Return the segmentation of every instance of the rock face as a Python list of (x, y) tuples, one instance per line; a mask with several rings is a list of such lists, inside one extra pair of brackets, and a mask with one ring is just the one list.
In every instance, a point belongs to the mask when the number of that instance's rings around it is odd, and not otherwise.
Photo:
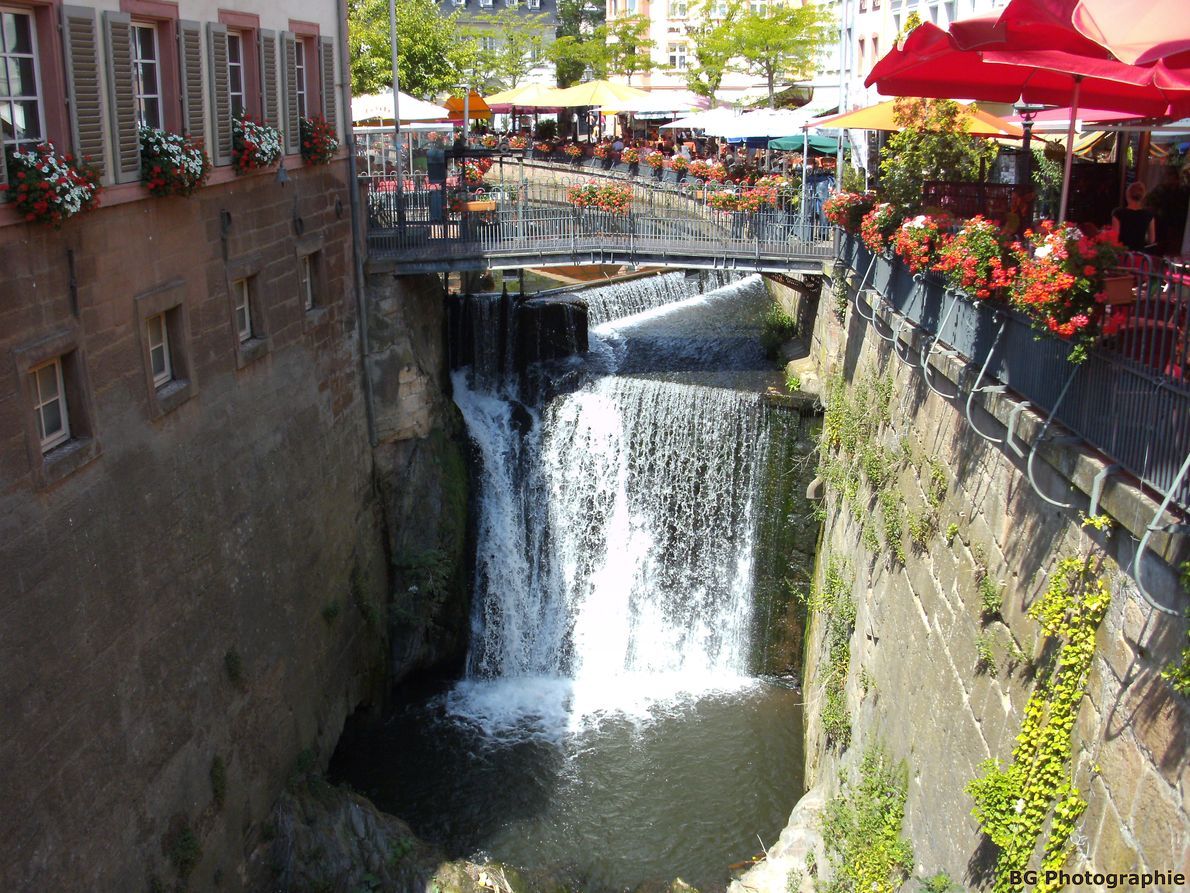
[[(910, 766), (904, 833), (912, 839), (918, 872), (926, 877), (942, 871), (967, 890), (990, 888), (995, 853), (970, 814), (974, 803), (964, 789), (990, 757), (1009, 762), (1028, 698), (1053, 653), (1026, 612), (1046, 589), (1058, 559), (1098, 546), (1105, 556), (1101, 577), (1111, 583), (1113, 602), (1097, 633), (1097, 649), (1074, 731), (1072, 776), (1089, 805), (1076, 826), (1068, 870), (1116, 871), (1184, 865), (1190, 842), (1187, 781), (1190, 708), (1159, 675), (1179, 658), (1185, 639), (1184, 621), (1155, 613), (1140, 598), (1129, 574), (1137, 520), (1154, 512), (1144, 496), (1121, 485), (1102, 502), (1114, 515), (1113, 532), (1105, 536), (1083, 529), (1077, 509), (1059, 509), (1037, 496), (1016, 453), (976, 436), (966, 422), (963, 401), (943, 399), (923, 384), (920, 370), (902, 363), (851, 309), (842, 324), (833, 312), (820, 313), (811, 346), (824, 380), (842, 382), (834, 398), (852, 400), (864, 381), (885, 383), (889, 419), (867, 443), (884, 445), (898, 458), (882, 471), (888, 476), (874, 491), (864, 476), (853, 496), (827, 477), (825, 522), (815, 585), (823, 587), (828, 555), (845, 556), (856, 612), (837, 698), (848, 723), (850, 742), (829, 744), (824, 706), (834, 659), (824, 618), (812, 618), (806, 658), (806, 781), (830, 797), (838, 776), (870, 743), (881, 742)], [(1060, 468), (1075, 467), (1077, 446), (1054, 447), (1055, 463), (1036, 461), (1035, 478), (1045, 493), (1066, 493), (1071, 484)], [(1172, 568), (1152, 554), (1146, 561), (1145, 582), (1163, 603), (1185, 605)], [(931, 381), (947, 395), (955, 392), (962, 368), (938, 354)], [(983, 411), (976, 402), (976, 422), (987, 435), (1004, 437), (1004, 416), (993, 402)], [(1025, 413), (1016, 435), (1027, 443), (1037, 428)], [(1086, 507), (1085, 493), (1074, 492), (1077, 507)], [(902, 523), (885, 523), (899, 511)], [(882, 411), (872, 400), (866, 412)]]
[(794, 893), (799, 890), (809, 893), (813, 890), (813, 874), (810, 867), (826, 865), (818, 819), (824, 805), (824, 799), (821, 789), (811, 789), (804, 794), (795, 807), (786, 826), (777, 842), (766, 852), (765, 859), (729, 884), (728, 893)]
[(465, 432), (456, 408), (451, 401), (446, 352), (446, 314), (444, 293), (437, 276), (397, 277), (375, 273), (368, 278), (369, 344), (365, 363), (373, 393), (377, 443), (373, 451), (377, 487), (384, 513), (393, 583), (388, 615), (390, 683), (396, 683), (415, 670), (448, 666), (460, 660), (465, 651), (469, 620), (467, 538), (468, 479)]

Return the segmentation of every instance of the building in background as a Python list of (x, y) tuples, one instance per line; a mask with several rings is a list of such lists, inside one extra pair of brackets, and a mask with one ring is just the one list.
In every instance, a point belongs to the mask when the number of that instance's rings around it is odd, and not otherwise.
[[(482, 91), (493, 92), (526, 84), (556, 85), (555, 67), (548, 57), (548, 48), (553, 43), (558, 25), (557, 0), (440, 0), (439, 8), (443, 16), (456, 15), (461, 31), (474, 37), (477, 41), (481, 63), (474, 86)], [(515, 85), (507, 74), (509, 68), (514, 70), (520, 68)], [(508, 59), (510, 53), (516, 56), (517, 60)]]

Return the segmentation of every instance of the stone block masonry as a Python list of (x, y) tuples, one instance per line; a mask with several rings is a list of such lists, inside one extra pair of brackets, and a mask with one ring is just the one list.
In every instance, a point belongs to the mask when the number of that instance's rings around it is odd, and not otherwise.
[[(60, 231), (16, 225), (0, 228), (0, 726), (0, 888), (7, 890), (148, 890), (154, 877), (167, 887), (186, 874), (193, 889), (242, 889), (242, 860), (302, 750), (325, 759), (350, 711), (373, 694), (384, 655), (381, 612), (388, 584), (382, 512), (373, 487), (354, 299), (346, 169), (342, 165), (294, 171), (284, 189), (265, 173), (205, 189), (190, 199), (148, 199), (105, 208), (68, 222)], [(92, 450), (67, 468), (37, 447), (24, 360), (64, 332), (74, 378), (65, 385), (73, 430)], [(168, 320), (178, 396), (154, 392), (140, 309), (161, 296)], [(243, 351), (234, 328), (229, 275), (250, 276), (255, 348)], [(308, 311), (298, 285), (299, 256), (313, 252), (315, 307)]]
[[(1099, 628), (1087, 687), (1074, 725), (1071, 776), (1089, 805), (1074, 827), (1068, 872), (1180, 871), (1190, 857), (1190, 817), (1188, 807), (1190, 705), (1159, 674), (1179, 659), (1186, 640), (1185, 620), (1155, 612), (1140, 598), (1129, 572), (1137, 539), (1158, 505), (1121, 480), (1107, 486), (1101, 505), (1114, 521), (1107, 535), (1082, 527), (1079, 508), (1086, 510), (1090, 467), (1102, 462), (1075, 444), (1051, 445), (1034, 465), (1041, 490), (1050, 494), (1073, 492), (1075, 508), (1062, 510), (1040, 499), (1025, 476), (1024, 461), (1003, 445), (982, 440), (966, 423), (963, 404), (971, 381), (953, 357), (932, 356), (932, 381), (947, 395), (965, 382), (959, 399), (944, 399), (924, 385), (920, 369), (897, 358), (890, 344), (833, 293), (827, 279), (809, 348), (828, 402), (854, 400), (857, 412), (886, 419), (866, 441), (866, 465), (853, 474), (826, 471), (825, 519), (815, 583), (823, 588), (829, 555), (845, 559), (857, 610), (842, 693), (851, 740), (845, 747), (827, 742), (828, 658), (826, 618), (812, 615), (806, 655), (806, 803), (825, 804), (839, 789), (840, 773), (852, 773), (868, 746), (881, 743), (909, 767), (904, 835), (912, 840), (917, 878), (944, 873), (963, 889), (991, 889), (997, 849), (979, 831), (966, 787), (990, 757), (1009, 763), (1028, 700), (1054, 651), (1027, 612), (1046, 589), (1058, 559), (1096, 548), (1105, 556), (1103, 575), (1110, 583), (1113, 603)], [(736, 889), (781, 890), (796, 871), (810, 883), (805, 854), (816, 850), (818, 871), (826, 866), (815, 807), (798, 808), (766, 864), (745, 876)], [(1145, 560), (1145, 585), (1163, 605), (1187, 605), (1177, 579), (1178, 543), (1167, 539)], [(1002, 439), (1009, 407), (992, 397), (974, 409), (980, 430)], [(1024, 413), (1016, 432), (1028, 446), (1041, 424)], [(907, 360), (918, 360), (919, 343), (913, 338), (896, 346)], [(889, 313), (880, 331), (896, 331), (899, 318)]]

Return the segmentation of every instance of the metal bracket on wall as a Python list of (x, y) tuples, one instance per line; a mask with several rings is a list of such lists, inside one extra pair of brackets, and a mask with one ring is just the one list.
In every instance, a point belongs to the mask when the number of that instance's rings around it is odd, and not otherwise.
[[(1079, 363), (1073, 369), (1063, 386), (1058, 398), (1046, 418), (1040, 431), (1034, 440), (1030, 448), (1026, 464), (1027, 477), (1035, 493), (1045, 501), (1057, 507), (1065, 509), (1073, 507), (1073, 503), (1063, 503), (1053, 499), (1042, 493), (1036, 482), (1033, 463), (1039, 446), (1045, 441), (1047, 433), (1071, 385), (1083, 366)], [(1050, 439), (1055, 443), (1075, 443), (1080, 442), (1081, 438), (1071, 435), (1062, 435)]]
[(1153, 533), (1159, 531), (1185, 535), (1190, 532), (1190, 525), (1180, 524), (1158, 525), (1158, 521), (1164, 514), (1190, 468), (1190, 453), (1188, 453), (1177, 476), (1164, 496), (1163, 500), (1152, 521), (1147, 526), (1134, 555), (1131, 571), (1142, 598), (1155, 610), (1171, 616), (1178, 616), (1179, 612), (1156, 603), (1145, 588), (1141, 578), (1141, 560)]
[(1087, 514), (1091, 517), (1098, 515), (1099, 504), (1102, 494), (1102, 490), (1107, 477), (1121, 470), (1122, 466), (1118, 464), (1114, 463), (1106, 466), (1097, 473), (1093, 480), (1092, 489), (1090, 496), (1090, 502)]
[(1018, 446), (1014, 437), (1015, 430), (1019, 420), (1020, 413), (1027, 408), (1031, 408), (1031, 403), (1028, 401), (1018, 401), (1014, 406), (1010, 413), (1005, 437), (1005, 441), (1012, 450), (1021, 458), (1025, 458), (1025, 453), (1023, 449)]
[[(894, 352), (903, 363), (911, 368), (916, 367), (916, 362), (909, 357), (902, 354), (898, 345), (901, 340), (902, 329), (909, 320), (908, 316), (902, 316), (895, 333), (893, 344)], [(906, 353), (909, 349), (908, 338), (906, 338)]]
[(965, 412), (968, 423), (974, 432), (983, 439), (994, 444), (1003, 443), (1003, 438), (995, 437), (986, 434), (979, 429), (972, 418), (972, 403), (976, 393), (988, 393), (1003, 394), (1007, 389), (1005, 385), (980, 386), (1007, 325), (1007, 319), (1000, 314), (996, 314), (994, 318), (1000, 318), (999, 327), (966, 401)]
[(859, 308), (859, 296), (866, 286), (870, 275), (874, 269), (877, 257), (873, 255), (857, 289), (855, 293), (854, 302), (856, 313), (866, 320), (870, 320), (870, 318), (862, 313)]

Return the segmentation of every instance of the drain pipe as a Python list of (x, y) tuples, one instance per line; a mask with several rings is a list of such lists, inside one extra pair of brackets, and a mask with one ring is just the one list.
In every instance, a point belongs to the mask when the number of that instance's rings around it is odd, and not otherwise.
[(366, 248), (366, 235), (361, 231), (359, 189), (351, 109), (350, 61), (347, 48), (348, 14), (346, 0), (338, 0), (338, 51), (341, 76), (340, 94), (344, 115), (344, 141), (347, 151), (349, 186), (348, 190), (351, 219), (354, 291), (360, 344), (360, 371), (363, 382), (369, 445), (375, 448), (377, 441), (373, 388), (367, 365), (369, 344), (368, 316), (365, 298), (364, 255)]

